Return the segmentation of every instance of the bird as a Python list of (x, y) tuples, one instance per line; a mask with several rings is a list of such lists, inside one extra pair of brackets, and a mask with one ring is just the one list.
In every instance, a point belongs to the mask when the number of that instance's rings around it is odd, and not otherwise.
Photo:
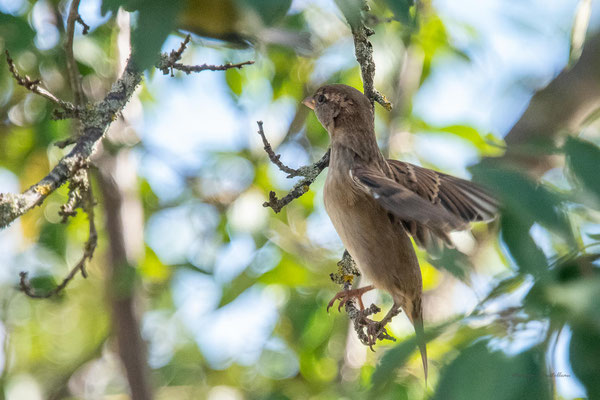
[(312, 109), (330, 137), (330, 159), (323, 195), (325, 209), (344, 246), (356, 263), (360, 273), (368, 278), (372, 285), (337, 293), (328, 305), (328, 310), (338, 299), (342, 305), (355, 298), (360, 308), (364, 309), (361, 297), (364, 293), (375, 288), (390, 293), (394, 303), (387, 314), (376, 326), (379, 332), (370, 331), (369, 336), (375, 342), (378, 334), (393, 317), (403, 310), (414, 327), (423, 365), (425, 381), (428, 373), (427, 349), (424, 333), (422, 294), (422, 278), (418, 260), (410, 236), (420, 246), (427, 249), (452, 244), (448, 235), (450, 231), (467, 229), (471, 222), (493, 220), (499, 203), (487, 190), (469, 181), (409, 163), (385, 158), (380, 151), (375, 137), (373, 106), (369, 99), (357, 89), (343, 84), (330, 84), (321, 87), (311, 96), (304, 99), (303, 104)]

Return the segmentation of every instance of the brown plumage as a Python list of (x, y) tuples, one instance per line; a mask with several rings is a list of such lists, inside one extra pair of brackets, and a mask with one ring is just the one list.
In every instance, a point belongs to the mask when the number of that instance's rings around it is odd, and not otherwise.
[[(346, 85), (336, 84), (323, 86), (312, 96), (304, 100), (304, 104), (314, 110), (319, 120), (329, 134), (331, 141), (331, 158), (324, 190), (324, 201), (326, 210), (345, 247), (356, 262), (360, 271), (372, 281), (374, 286), (391, 294), (394, 305), (383, 321), (383, 327), (401, 307), (415, 328), (426, 377), (427, 373), (426, 345), (423, 335), (422, 278), (417, 258), (409, 234), (421, 246), (437, 245), (441, 242), (449, 243), (448, 232), (467, 228), (469, 222), (493, 219), (497, 205), (496, 201), (482, 189), (471, 182), (404, 162), (385, 159), (378, 148), (375, 135), (372, 107), (368, 99), (359, 91)], [(354, 294), (358, 298), (366, 290), (357, 290)]]

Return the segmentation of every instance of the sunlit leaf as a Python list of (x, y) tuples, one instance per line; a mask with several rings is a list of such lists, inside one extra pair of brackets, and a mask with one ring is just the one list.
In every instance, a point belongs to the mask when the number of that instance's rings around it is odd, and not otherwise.
[(569, 51), (569, 65), (571, 66), (575, 64), (579, 59), (583, 50), (586, 34), (588, 28), (592, 7), (592, 0), (580, 0), (576, 11), (571, 34), (571, 45)]
[(471, 143), (483, 154), (489, 156), (496, 156), (501, 155), (504, 151), (504, 149), (500, 143), (491, 135), (483, 136), (473, 127), (461, 125), (451, 125), (437, 128), (433, 127), (433, 129), (442, 132), (447, 132), (455, 135)]
[(146, 246), (144, 259), (139, 263), (138, 268), (141, 276), (146, 279), (154, 283), (159, 283), (165, 281), (171, 274), (171, 269), (163, 264), (158, 257), (154, 251), (148, 246)]
[(224, 306), (228, 304), (233, 301), (247, 289), (254, 285), (257, 281), (256, 277), (248, 273), (248, 271), (244, 271), (229, 283), (223, 287), (222, 292), (222, 296), (218, 306), (219, 308)]
[(225, 76), (227, 84), (233, 93), (238, 96), (242, 94), (242, 78), (241, 73), (237, 68), (233, 68), (225, 71)]
[(258, 280), (259, 282), (267, 284), (274, 283), (282, 284), (288, 286), (293, 287), (301, 285), (305, 285), (310, 282), (308, 281), (309, 273), (305, 266), (299, 264), (291, 257), (284, 255), (278, 266), (262, 275)]

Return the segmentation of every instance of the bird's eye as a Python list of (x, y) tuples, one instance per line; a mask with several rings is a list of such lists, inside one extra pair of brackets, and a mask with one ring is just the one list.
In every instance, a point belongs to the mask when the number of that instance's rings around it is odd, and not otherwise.
[(318, 100), (317, 98), (318, 103), (323, 103), (325, 101), (325, 97), (322, 93), (320, 96), (319, 94)]

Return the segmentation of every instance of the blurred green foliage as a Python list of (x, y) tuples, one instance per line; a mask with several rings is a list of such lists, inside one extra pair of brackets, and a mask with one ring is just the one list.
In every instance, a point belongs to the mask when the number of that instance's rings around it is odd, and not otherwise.
[[(0, 397), (12, 396), (24, 382), (39, 388), (41, 398), (77, 398), (93, 381), (92, 396), (127, 393), (111, 336), (111, 317), (107, 297), (135, 292), (140, 299), (143, 337), (147, 340), (157, 398), (211, 398), (278, 399), (449, 399), (559, 399), (552, 387), (557, 379), (579, 379), (590, 398), (599, 398), (600, 320), (596, 299), (600, 298), (598, 266), (600, 184), (597, 176), (600, 154), (596, 137), (569, 137), (561, 147), (550, 150), (567, 163), (554, 171), (564, 180), (546, 176), (536, 182), (523, 171), (488, 161), (470, 168), (474, 178), (494, 191), (503, 203), (499, 223), (475, 226), (471, 250), (449, 249), (434, 257), (418, 250), (430, 290), (432, 322), (426, 324), (429, 341), (430, 377), (426, 387), (412, 332), (399, 324), (391, 327), (397, 342), (378, 345), (374, 354), (357, 344), (344, 316), (324, 309), (337, 287), (328, 278), (341, 254), (340, 248), (313, 238), (324, 224), (320, 193), (324, 177), (320, 177), (309, 192), (276, 215), (260, 208), (270, 189), (282, 193), (290, 187), (282, 173), (269, 164), (256, 139), (254, 120), (241, 148), (199, 149), (198, 163), (173, 173), (184, 183), (182, 191), (165, 200), (163, 189), (149, 176), (137, 175), (135, 197), (142, 207), (147, 236), (139, 257), (109, 282), (106, 265), (108, 248), (101, 197), (97, 209), (100, 242), (86, 280), (77, 277), (57, 301), (34, 301), (17, 291), (18, 270), (30, 270), (35, 290), (50, 290), (76, 260), (88, 230), (83, 214), (62, 225), (56, 213), (68, 196), (64, 187), (13, 225), (15, 256), (2, 267), (11, 275), (0, 282), (1, 325), (6, 344), (1, 364)], [(134, 13), (132, 43), (141, 68), (150, 68), (170, 34), (179, 29), (199, 34), (189, 53), (204, 56), (202, 45), (215, 50), (223, 60), (257, 58), (254, 66), (213, 75), (237, 112), (267, 118), (275, 104), (294, 103), (293, 116), (272, 143), (302, 149), (287, 153), (317, 161), (329, 142), (316, 118), (300, 105), (301, 100), (323, 82), (341, 82), (360, 88), (360, 73), (355, 62), (323, 68), (328, 55), (351, 49), (349, 32), (340, 16), (316, 4), (292, 12), (292, 1), (181, 1), (102, 0), (101, 13), (108, 16), (85, 37), (77, 36), (79, 65), (89, 101), (99, 100), (116, 78), (116, 13), (120, 6)], [(440, 126), (411, 113), (411, 100), (444, 55), (470, 62), (469, 57), (452, 43), (444, 22), (428, 2), (379, 0), (372, 3), (375, 54), (385, 53), (391, 65), (378, 70), (378, 88), (390, 98), (407, 100), (391, 113), (377, 108), (379, 139), (397, 159), (414, 152), (412, 160), (427, 161), (401, 133), (405, 129), (424, 135), (441, 135), (466, 145), (480, 157), (496, 157), (504, 151), (501, 139), (466, 124)], [(52, 106), (16, 85), (5, 67), (0, 69), (2, 123), (0, 127), (0, 169), (16, 179), (20, 191), (42, 178), (63, 153), (52, 144), (70, 135), (71, 121), (50, 121)], [(233, 356), (216, 363), (203, 335), (216, 320), (208, 318), (244, 304), (244, 298), (254, 291), (275, 304), (275, 318), (264, 343), (245, 343), (258, 351), (252, 362)], [(64, 57), (60, 40), (48, 49), (36, 48), (33, 9), (39, 2), (29, 2), (15, 15), (0, 14), (0, 35), (3, 48), (9, 50), (23, 74), (38, 78), (59, 98), (72, 98), (64, 74)], [(155, 157), (157, 152), (177, 167), (178, 158), (141, 140), (134, 143), (108, 138), (104, 151), (114, 155), (134, 149), (140, 157)], [(224, 278), (218, 264), (239, 239), (249, 238), (255, 247), (245, 264)], [(468, 314), (443, 306), (449, 292), (465, 293), (483, 279), (486, 289), (474, 288), (483, 296)], [(558, 336), (571, 332), (568, 360), (575, 376), (557, 378), (553, 357)], [(161, 238), (175, 255), (170, 259), (149, 239), (152, 225), (165, 216), (175, 227)], [(161, 96), (145, 86), (139, 95), (145, 112), (160, 113)], [(419, 69), (408, 78), (398, 75), (410, 54), (422, 57)], [(55, 14), (54, 24), (63, 24), (65, 1), (44, 1)], [(193, 75), (170, 80), (167, 85), (185, 84)], [(177, 249), (177, 244), (190, 236), (189, 248)], [(222, 331), (219, 336), (230, 337), (247, 333)], [(391, 302), (385, 296), (376, 300), (385, 307)], [(533, 330), (536, 340), (520, 340)], [(184, 215), (184, 224), (176, 225), (176, 215)], [(210, 110), (199, 109), (198, 121)], [(254, 107), (258, 97), (267, 105)], [(202, 330), (192, 322), (201, 317)]]

